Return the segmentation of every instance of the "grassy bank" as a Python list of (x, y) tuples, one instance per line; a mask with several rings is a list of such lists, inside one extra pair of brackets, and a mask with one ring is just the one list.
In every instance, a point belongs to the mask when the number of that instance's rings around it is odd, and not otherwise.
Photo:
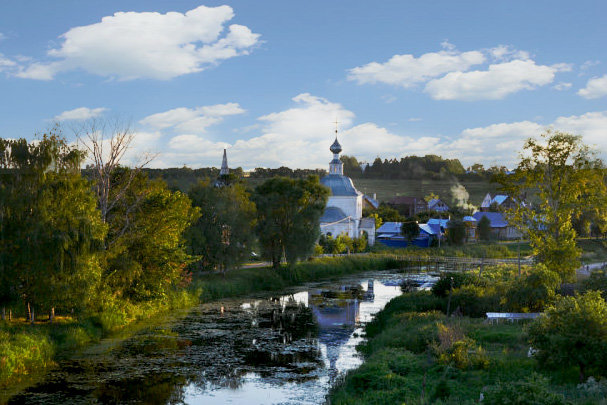
[(138, 305), (114, 302), (105, 304), (104, 311), (75, 318), (65, 317), (58, 317), (54, 323), (38, 322), (32, 326), (23, 319), (16, 319), (11, 322), (0, 322), (0, 404), (3, 398), (19, 389), (21, 383), (32, 379), (32, 373), (39, 373), (53, 365), (55, 360), (85, 346), (92, 344), (109, 335), (125, 337), (137, 330), (136, 325), (150, 319), (157, 318), (167, 312), (223, 298), (234, 297), (262, 291), (276, 291), (303, 283), (341, 277), (367, 270), (381, 270), (399, 267), (397, 261), (388, 256), (370, 255), (332, 258), (325, 258), (299, 263), (290, 269), (284, 268), (277, 270), (265, 268), (234, 270), (223, 275), (219, 274), (206, 275), (194, 280), (188, 288), (174, 292), (163, 299), (139, 304)]
[(578, 403), (582, 404), (603, 403), (607, 388), (605, 383), (588, 383), (584, 386), (577, 386), (578, 373), (574, 367), (551, 371), (538, 369), (535, 360), (529, 357), (524, 324), (486, 324), (483, 319), (466, 317), (448, 318), (443, 314), (446, 299), (435, 296), (428, 292), (406, 293), (391, 301), (366, 328), (368, 340), (360, 349), (366, 358), (361, 367), (349, 373), (330, 395), (331, 404), (390, 404), (395, 403), (418, 404), (436, 403), (455, 404), (467, 404), (478, 403), (481, 393), (484, 397), (483, 403), (503, 403), (505, 396), (513, 403), (530, 403), (517, 401), (517, 395), (523, 393), (538, 397), (536, 404)]

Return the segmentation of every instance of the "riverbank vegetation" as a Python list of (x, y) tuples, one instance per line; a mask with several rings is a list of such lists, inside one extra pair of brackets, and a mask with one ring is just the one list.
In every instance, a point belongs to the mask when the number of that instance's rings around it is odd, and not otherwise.
[[(595, 292), (587, 290), (597, 288), (591, 281), (579, 286), (577, 295), (561, 296), (559, 276), (546, 269), (538, 270), (526, 269), (527, 274), (518, 279), (514, 268), (496, 267), (482, 274), (444, 274), (431, 291), (411, 291), (404, 286), (405, 294), (392, 300), (365, 328), (367, 342), (358, 347), (366, 359), (362, 366), (346, 375), (330, 394), (330, 404), (436, 403), (455, 404), (476, 403), (483, 397), (483, 403), (543, 404), (598, 403), (607, 395), (606, 360), (603, 355), (607, 344), (607, 303)], [(547, 315), (529, 323), (490, 323), (485, 320), (485, 312), (515, 311), (532, 312), (545, 310)]]

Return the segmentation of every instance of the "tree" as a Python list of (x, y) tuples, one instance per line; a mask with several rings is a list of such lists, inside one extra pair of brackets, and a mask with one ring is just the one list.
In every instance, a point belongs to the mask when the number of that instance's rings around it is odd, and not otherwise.
[(511, 284), (507, 292), (506, 298), (509, 309), (516, 312), (538, 312), (543, 311), (546, 306), (553, 303), (556, 298), (556, 292), (562, 282), (558, 274), (549, 270), (544, 266), (540, 264), (534, 272), (516, 280)]
[(74, 133), (87, 152), (93, 163), (88, 168), (88, 173), (93, 181), (93, 188), (97, 196), (98, 204), (103, 222), (109, 222), (108, 216), (116, 204), (120, 203), (138, 172), (153, 159), (155, 155), (145, 154), (137, 158), (140, 160), (134, 164), (133, 169), (128, 172), (129, 177), (123, 177), (120, 183), (113, 182), (114, 174), (124, 163), (125, 156), (135, 138), (135, 133), (129, 123), (116, 118), (112, 120), (108, 119), (92, 119), (84, 121), (81, 125), (73, 128)]
[(34, 309), (42, 307), (48, 308), (51, 321), (54, 316), (54, 307), (78, 308), (90, 298), (93, 288), (98, 286), (100, 271), (98, 257), (106, 230), (101, 220), (90, 185), (80, 174), (80, 165), (84, 156), (83, 152), (69, 145), (54, 129), (38, 141), (29, 143), (24, 139), (0, 142), (1, 192), (0, 216), (1, 220), (0, 243), (0, 277), (3, 285), (0, 292), (5, 305), (15, 301), (16, 296), (23, 298), (28, 308), (28, 314), (31, 321), (35, 320)]
[(250, 256), (254, 239), (254, 227), (256, 216), (255, 204), (250, 199), (250, 195), (241, 184), (232, 182), (231, 186), (221, 187), (214, 187), (208, 180), (200, 182), (190, 190), (189, 194), (194, 206), (200, 209), (201, 217), (188, 229), (187, 234), (189, 252), (197, 258), (196, 264), (198, 268), (217, 268), (223, 271), (240, 266)]
[(453, 219), (449, 222), (448, 227), (446, 232), (447, 236), (447, 240), (452, 244), (459, 245), (463, 244), (466, 236), (466, 227), (462, 220)]
[(489, 241), (491, 238), (491, 223), (488, 217), (487, 216), (483, 216), (479, 221), (477, 226), (479, 237), (480, 240), (485, 241)]
[(544, 315), (530, 325), (528, 332), (531, 345), (538, 352), (534, 355), (541, 365), (549, 367), (579, 366), (580, 383), (585, 380), (587, 370), (592, 369), (604, 375), (607, 365), (607, 304), (598, 291), (590, 291), (581, 295), (560, 297), (555, 304), (547, 309)]
[(268, 180), (256, 187), (253, 198), (257, 208), (257, 222), (256, 231), (264, 256), (271, 261), (274, 268), (278, 268), (283, 254), (290, 265), (298, 259), (310, 254), (316, 241), (320, 234), (319, 220), (325, 208), (329, 193), (328, 189), (320, 184), (318, 177), (311, 176), (307, 178), (295, 180), (282, 177), (276, 177)]
[(401, 228), (401, 233), (406, 239), (410, 244), (419, 234), (419, 227), (418, 222), (410, 219), (412, 218), (408, 218), (405, 222), (402, 223)]
[[(529, 138), (525, 144), (523, 153), (514, 174), (507, 175), (503, 173), (496, 176), (496, 180), (501, 184), (502, 190), (519, 202), (510, 212), (510, 219), (523, 233), (528, 235), (535, 254), (541, 263), (545, 264), (547, 268), (560, 274), (564, 280), (572, 279), (576, 268), (580, 265), (579, 258), (581, 254), (575, 243), (576, 233), (572, 224), (572, 218), (588, 208), (605, 207), (607, 193), (604, 180), (604, 169), (602, 161), (583, 143), (580, 136), (575, 136), (567, 133), (547, 131), (538, 139)], [(533, 194), (538, 203), (532, 207), (530, 203), (523, 204), (525, 197)]]
[(192, 260), (186, 251), (184, 232), (199, 216), (198, 209), (192, 206), (189, 198), (181, 192), (170, 192), (162, 180), (149, 180), (145, 174), (140, 171), (133, 177), (128, 168), (119, 168), (114, 171), (111, 181), (118, 183), (129, 180), (129, 186), (124, 192), (124, 196), (111, 208), (108, 237), (111, 241), (106, 250), (103, 280), (111, 295), (134, 301), (139, 301), (165, 297), (169, 289), (178, 285), (187, 278), (186, 265)]

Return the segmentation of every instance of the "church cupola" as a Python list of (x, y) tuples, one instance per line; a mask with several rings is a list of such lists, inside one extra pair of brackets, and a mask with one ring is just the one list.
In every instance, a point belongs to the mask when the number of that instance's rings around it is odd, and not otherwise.
[(329, 165), (329, 175), (343, 175), (343, 164), (340, 159), (339, 155), (343, 149), (337, 139), (337, 129), (336, 131), (336, 137), (334, 143), (330, 146), (330, 150), (333, 154), (333, 159)]

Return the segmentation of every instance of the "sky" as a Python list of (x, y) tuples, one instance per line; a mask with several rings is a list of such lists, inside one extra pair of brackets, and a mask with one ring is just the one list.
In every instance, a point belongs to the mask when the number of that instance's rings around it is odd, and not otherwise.
[(0, 5), (0, 137), (34, 139), (58, 122), (70, 141), (76, 141), (73, 131), (90, 120), (127, 122), (136, 134), (126, 160), (133, 163), (144, 153), (156, 154), (149, 167), (201, 167), (220, 166), (223, 148), (227, 148), (230, 166), (248, 169), (258, 167), (327, 168), (336, 125), (344, 153), (370, 163), (377, 157), (392, 159), (410, 155), (434, 154), (458, 159), (466, 166), (476, 163), (514, 167), (525, 140), (551, 129), (579, 134), (605, 158), (607, 154), (607, 1), (375, 1), (228, 1), (150, 0), (141, 1), (3, 0)]

